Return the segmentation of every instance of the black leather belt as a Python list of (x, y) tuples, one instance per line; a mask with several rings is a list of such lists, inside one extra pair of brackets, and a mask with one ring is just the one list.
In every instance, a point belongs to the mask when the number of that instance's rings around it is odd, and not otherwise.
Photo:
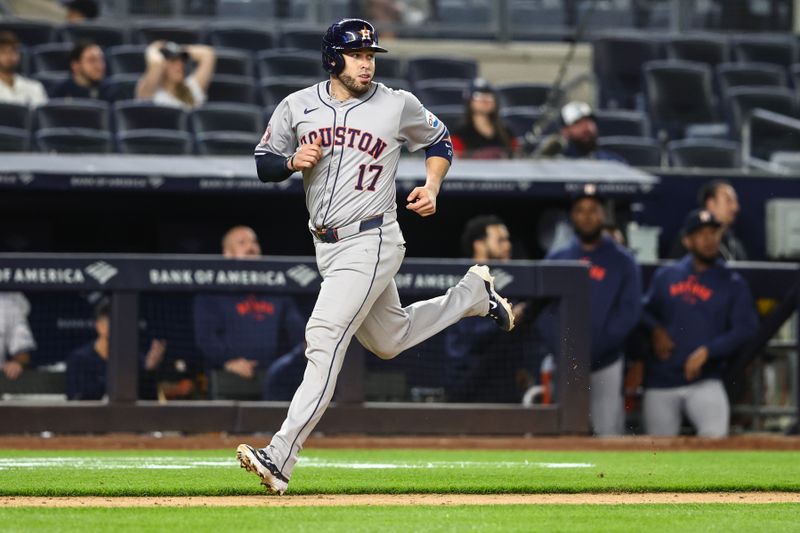
[(343, 239), (357, 234), (361, 232), (380, 227), (383, 224), (384, 218), (383, 214), (378, 216), (367, 218), (339, 228), (322, 228), (312, 230), (315, 236), (323, 242), (328, 243), (335, 243)]

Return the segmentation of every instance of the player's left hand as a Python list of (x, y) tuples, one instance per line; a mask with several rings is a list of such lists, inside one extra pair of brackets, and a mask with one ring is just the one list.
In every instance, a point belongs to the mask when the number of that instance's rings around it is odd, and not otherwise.
[(699, 377), (701, 370), (707, 360), (709, 355), (707, 347), (701, 346), (692, 352), (689, 356), (685, 364), (684, 370), (686, 379), (689, 381), (693, 381)]
[(18, 361), (12, 360), (6, 362), (3, 366), (2, 370), (5, 375), (7, 379), (12, 381), (17, 379), (23, 372), (23, 367)]
[(406, 208), (412, 211), (423, 217), (426, 217), (432, 215), (436, 212), (436, 194), (432, 189), (425, 186), (417, 187), (412, 190), (407, 199), (408, 203)]

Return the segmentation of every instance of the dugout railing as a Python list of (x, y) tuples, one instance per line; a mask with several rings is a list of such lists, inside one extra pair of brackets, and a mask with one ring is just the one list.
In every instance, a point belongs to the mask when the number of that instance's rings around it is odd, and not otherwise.
[[(50, 432), (61, 433), (147, 432), (158, 431), (243, 433), (277, 430), (286, 413), (288, 403), (207, 400), (158, 402), (137, 399), (139, 295), (154, 292), (223, 292), (264, 291), (273, 294), (315, 296), (321, 281), (312, 257), (275, 257), (244, 261), (228, 260), (206, 256), (31, 254), (0, 254), (0, 291), (22, 291), (29, 294), (38, 291), (101, 291), (109, 296), (111, 308), (106, 401), (38, 402), (15, 400), (0, 402), (0, 433)], [(316, 430), (326, 433), (413, 434), (510, 434), (525, 435), (586, 434), (589, 430), (589, 282), (585, 265), (575, 262), (514, 261), (502, 264), (503, 294), (518, 300), (548, 299), (558, 301), (560, 345), (556, 351), (555, 402), (546, 405), (365, 402), (364, 385), (365, 352), (355, 340), (347, 352), (334, 401)], [(401, 298), (414, 300), (442, 293), (463, 275), (470, 263), (465, 261), (406, 259), (398, 275)]]

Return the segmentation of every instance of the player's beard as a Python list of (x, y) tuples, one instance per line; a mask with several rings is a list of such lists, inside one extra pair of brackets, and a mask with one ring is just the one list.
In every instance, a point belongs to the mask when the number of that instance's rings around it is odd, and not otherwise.
[(581, 230), (576, 227), (575, 232), (578, 238), (583, 244), (590, 245), (598, 243), (601, 239), (603, 230), (602, 226), (598, 226), (598, 227), (590, 231)]
[(371, 84), (371, 82), (367, 84), (363, 84), (354, 78), (343, 73), (338, 76), (339, 81), (354, 95), (360, 95), (365, 94), (368, 90)]

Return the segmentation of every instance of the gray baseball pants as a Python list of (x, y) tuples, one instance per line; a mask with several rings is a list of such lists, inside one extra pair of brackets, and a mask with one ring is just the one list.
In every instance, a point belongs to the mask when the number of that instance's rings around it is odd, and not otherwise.
[(624, 357), (619, 357), (617, 361), (608, 366), (590, 374), (590, 415), (593, 432), (599, 436), (618, 436), (624, 434), (624, 406), (622, 392), (622, 388), (624, 368)]
[(650, 388), (645, 391), (643, 402), (643, 413), (646, 432), (651, 435), (666, 436), (678, 435), (684, 411), (697, 431), (697, 435), (703, 437), (724, 437), (728, 435), (730, 410), (727, 396), (722, 382), (717, 379), (707, 379), (689, 385), (671, 388)]
[(441, 331), (466, 316), (485, 315), (488, 311), (488, 297), (483, 279), (473, 274), (468, 274), (444, 295), (402, 308), (394, 280), (405, 254), (404, 239), (395, 217), (389, 217), (381, 227), (363, 232), (335, 243), (324, 243), (314, 239), (318, 267), (323, 279), (319, 295), (306, 328), (306, 357), (308, 361), (303, 379), (290, 404), (287, 417), (267, 448), (267, 452), (285, 477), (289, 478), (304, 442), (313, 430), (331, 401), (347, 347), (354, 334), (367, 349), (383, 359), (389, 359)]

